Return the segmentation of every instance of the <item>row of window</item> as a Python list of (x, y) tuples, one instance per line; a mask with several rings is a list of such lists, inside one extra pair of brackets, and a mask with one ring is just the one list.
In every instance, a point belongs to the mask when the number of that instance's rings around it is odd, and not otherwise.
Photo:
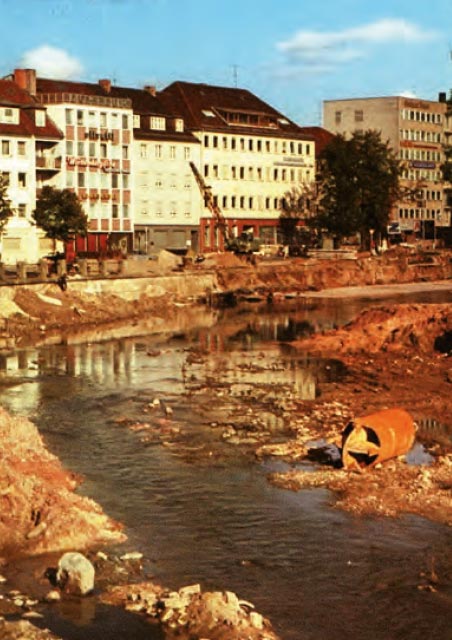
[(120, 218), (127, 219), (130, 217), (130, 206), (127, 204), (96, 202), (91, 201), (89, 205), (89, 218), (112, 218), (116, 219)]
[(253, 137), (248, 138), (231, 136), (206, 135), (205, 134), (203, 142), (205, 148), (211, 148), (236, 151), (266, 153), (278, 153), (294, 155), (310, 155), (312, 145), (294, 141), (268, 140), (257, 139)]
[(401, 148), (399, 153), (400, 159), (419, 160), (424, 160), (438, 162), (442, 161), (442, 155), (440, 151), (432, 151), (423, 149)]
[(404, 209), (400, 208), (399, 211), (399, 219), (433, 219), (441, 219), (441, 209), (434, 210), (423, 208), (416, 208)]
[[(191, 150), (189, 146), (184, 146), (183, 150), (176, 145), (171, 145), (166, 148), (165, 145), (159, 144), (153, 145), (153, 154), (155, 158), (162, 159), (166, 157), (170, 159), (177, 159), (182, 158), (186, 160), (189, 160), (191, 156)], [(140, 158), (145, 159), (152, 156), (151, 145), (144, 144), (140, 144)]]
[(178, 189), (182, 183), (184, 190), (191, 189), (193, 182), (192, 174), (186, 174), (183, 178), (182, 182), (176, 174), (171, 174), (167, 177), (162, 174), (150, 174), (146, 172), (142, 172), (139, 176), (139, 185), (142, 189), (146, 189), (152, 186), (157, 189), (161, 189), (165, 186), (171, 189)]
[(210, 165), (206, 164), (204, 167), (204, 177), (207, 178), (230, 180), (253, 180), (271, 182), (300, 182), (304, 180), (310, 181), (311, 177), (311, 171), (298, 168), (265, 167), (241, 166), (234, 166), (222, 165), (220, 168), (219, 165)]
[(68, 171), (66, 174), (66, 186), (69, 187), (96, 188), (108, 189), (112, 188), (115, 189), (119, 188), (126, 189), (130, 189), (130, 175), (125, 173), (121, 174), (117, 173), (91, 172), (82, 172)]
[(221, 196), (223, 197), (214, 196), (214, 205), (219, 206), (224, 210), (230, 209), (253, 210), (263, 211), (264, 210), (279, 210), (281, 209), (284, 198), (278, 197), (250, 196), (233, 196)]
[(1, 156), (11, 156), (16, 154), (19, 156), (26, 156), (27, 146), (26, 141), (19, 140), (15, 141), (7, 139), (3, 139), (1, 142)]
[(442, 141), (442, 137), (441, 133), (437, 132), (428, 131), (417, 129), (400, 129), (400, 138), (403, 140), (418, 141), (436, 143), (440, 144)]
[(441, 171), (437, 170), (417, 169), (406, 169), (402, 171), (401, 177), (406, 180), (417, 181), (422, 180), (426, 180), (430, 182), (442, 182), (442, 175)]
[(26, 188), (28, 183), (28, 178), (26, 172), (20, 172), (11, 174), (11, 172), (7, 171), (2, 171), (0, 174), (3, 180), (3, 183), (10, 186), (20, 188)]
[(402, 119), (414, 121), (418, 122), (422, 122), (436, 124), (441, 124), (443, 119), (442, 114), (438, 113), (433, 113), (429, 111), (413, 109), (402, 109), (401, 113)]
[(150, 203), (146, 200), (142, 200), (140, 207), (140, 211), (142, 215), (147, 215), (151, 214), (153, 217), (160, 218), (169, 217), (174, 218), (180, 214), (187, 218), (192, 217), (191, 203), (187, 202), (179, 206), (177, 202), (164, 203), (162, 202)]
[(80, 157), (103, 158), (109, 157), (113, 159), (129, 159), (130, 156), (129, 145), (122, 145), (121, 147), (113, 145), (110, 146), (110, 154), (108, 144), (90, 141), (88, 143), (80, 141), (76, 143), (67, 139), (66, 144), (66, 153), (68, 156), (72, 156), (76, 155)]
[(74, 125), (86, 127), (113, 129), (117, 129), (121, 127), (123, 129), (129, 129), (129, 125), (131, 121), (131, 115), (117, 112), (107, 112), (90, 110), (65, 108), (65, 123), (68, 125)]

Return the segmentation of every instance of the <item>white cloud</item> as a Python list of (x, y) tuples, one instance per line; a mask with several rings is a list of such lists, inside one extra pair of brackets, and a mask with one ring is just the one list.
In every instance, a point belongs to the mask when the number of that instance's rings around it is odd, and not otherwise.
[(317, 66), (321, 69), (325, 67), (335, 67), (366, 55), (369, 46), (383, 45), (391, 43), (413, 43), (431, 40), (436, 35), (433, 31), (424, 30), (418, 26), (403, 19), (384, 19), (352, 28), (336, 31), (328, 32), (301, 30), (288, 40), (278, 43), (277, 47), (287, 58), (287, 62), (310, 66)]
[(38, 75), (44, 77), (62, 79), (69, 79), (80, 78), (83, 72), (83, 67), (78, 59), (68, 54), (65, 50), (47, 45), (43, 45), (27, 52), (22, 56), (21, 63), (23, 67), (36, 69)]

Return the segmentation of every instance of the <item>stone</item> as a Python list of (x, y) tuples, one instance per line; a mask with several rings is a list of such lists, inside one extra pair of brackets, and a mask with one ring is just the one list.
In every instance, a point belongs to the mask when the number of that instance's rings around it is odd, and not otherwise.
[(93, 590), (94, 586), (95, 569), (91, 562), (82, 554), (78, 552), (67, 552), (59, 559), (56, 577), (57, 583), (65, 592), (81, 595), (85, 595), (89, 593)]
[(45, 595), (44, 600), (49, 603), (61, 601), (61, 595), (59, 591), (55, 590), (51, 590)]

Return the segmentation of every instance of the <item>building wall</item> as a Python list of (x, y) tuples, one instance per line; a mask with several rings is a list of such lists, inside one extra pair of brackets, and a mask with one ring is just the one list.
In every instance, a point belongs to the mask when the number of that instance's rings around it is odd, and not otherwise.
[(384, 142), (388, 141), (404, 166), (400, 184), (407, 194), (395, 206), (392, 213), (392, 219), (400, 224), (401, 230), (424, 232), (427, 227), (446, 226), (450, 225), (450, 212), (445, 205), (444, 186), (442, 180), (441, 165), (444, 161), (443, 143), (444, 139), (446, 106), (444, 103), (401, 97), (393, 97), (324, 101), (324, 127), (335, 133), (350, 135), (356, 131), (366, 131), (370, 129), (379, 131)]
[[(65, 138), (52, 153), (53, 157), (61, 159), (61, 170), (52, 177), (50, 181), (56, 188), (70, 188), (76, 192), (89, 219), (89, 233), (109, 234), (122, 238), (132, 234), (133, 228), (132, 166), (133, 162), (132, 144), (133, 132), (133, 117), (131, 108), (125, 108), (114, 104), (114, 100), (100, 98), (97, 104), (86, 105), (76, 101), (48, 105), (48, 113), (64, 133)], [(47, 97), (43, 96), (44, 104)]]
[(176, 248), (186, 247), (193, 240), (193, 232), (198, 229), (203, 207), (202, 198), (189, 163), (194, 162), (198, 167), (200, 162), (200, 145), (195, 142), (168, 140), (147, 140), (136, 138), (133, 143), (133, 188), (135, 196), (134, 222), (135, 226), (135, 250), (141, 253), (150, 253), (165, 246)]

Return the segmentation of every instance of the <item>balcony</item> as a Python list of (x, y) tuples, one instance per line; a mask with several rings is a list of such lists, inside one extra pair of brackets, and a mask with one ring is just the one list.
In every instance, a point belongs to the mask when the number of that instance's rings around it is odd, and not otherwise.
[(61, 169), (62, 163), (61, 157), (57, 157), (41, 155), (36, 156), (36, 169), (43, 171), (58, 171)]

